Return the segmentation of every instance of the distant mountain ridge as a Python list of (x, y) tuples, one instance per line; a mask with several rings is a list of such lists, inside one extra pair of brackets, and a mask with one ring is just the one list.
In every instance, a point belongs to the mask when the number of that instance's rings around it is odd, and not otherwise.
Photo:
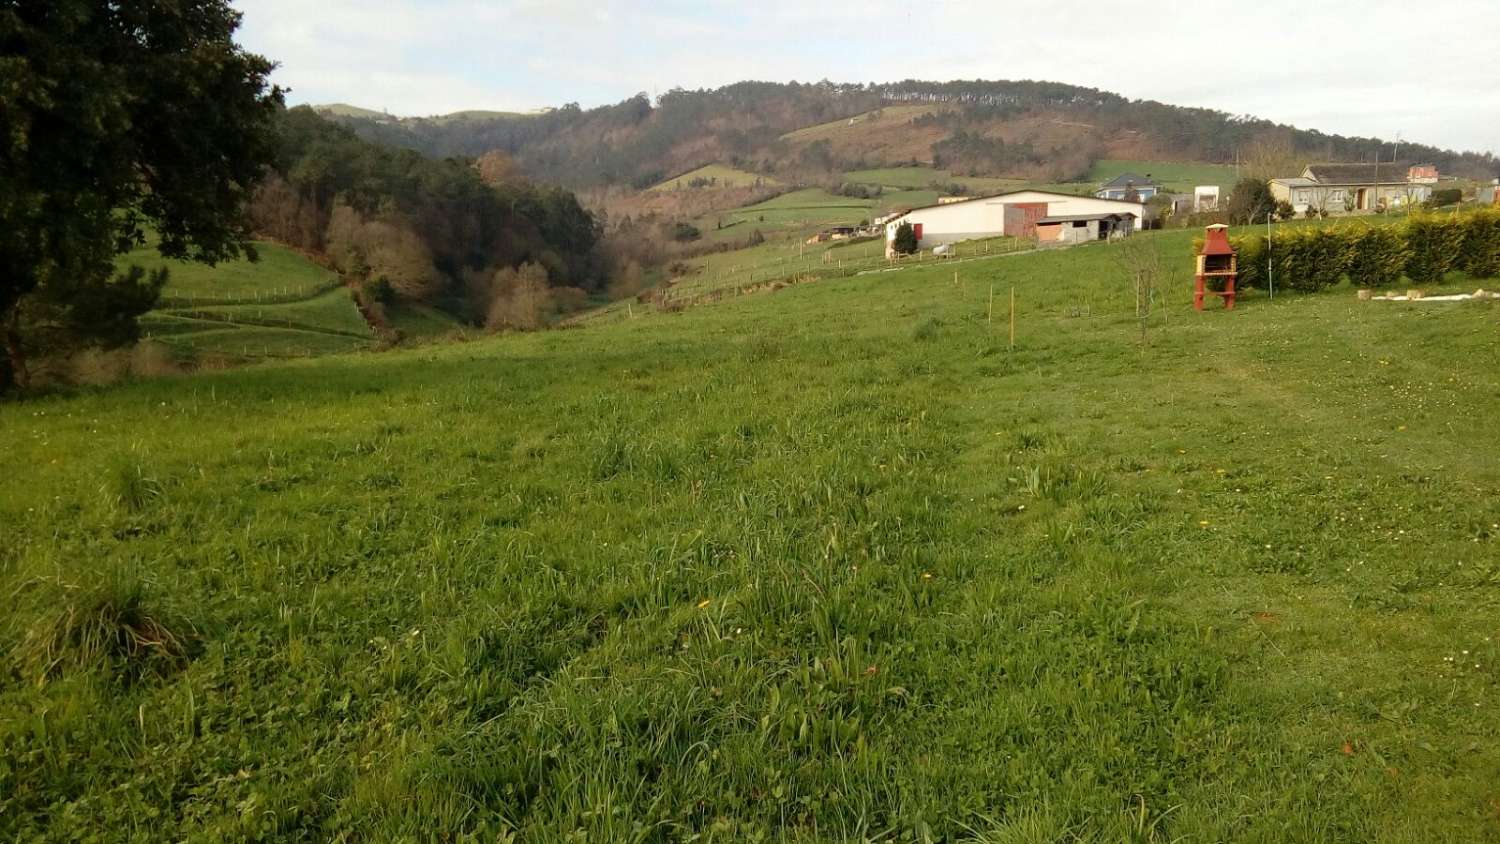
[[(883, 84), (742, 82), (716, 89), (669, 91), (654, 102), (644, 93), (615, 104), (585, 110), (574, 104), (538, 113), (469, 112), (426, 118), (400, 118), (343, 104), (318, 109), (371, 140), (416, 150), (432, 157), (479, 156), (497, 150), (513, 157), (526, 175), (577, 189), (610, 186), (650, 187), (668, 177), (715, 163), (783, 180), (820, 178), (847, 170), (926, 162), (967, 174), (1062, 181), (1077, 178), (1101, 158), (1172, 160), (1230, 163), (1252, 146), (1270, 144), (1302, 162), (1391, 160), (1394, 146), (1383, 139), (1339, 136), (1209, 109), (1176, 106), (1063, 83), (977, 80), (945, 82), (907, 81)], [(1478, 178), (1500, 176), (1500, 164), (1494, 156), (1402, 142), (1401, 158), (1436, 164), (1443, 172)]]

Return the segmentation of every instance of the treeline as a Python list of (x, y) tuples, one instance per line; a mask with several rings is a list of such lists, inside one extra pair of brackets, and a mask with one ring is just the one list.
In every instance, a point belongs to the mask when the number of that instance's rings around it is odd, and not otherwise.
[(474, 324), (514, 324), (516, 320), (496, 319), (495, 304), (525, 285), (529, 313), (570, 306), (607, 287), (609, 267), (600, 247), (600, 225), (572, 193), (560, 188), (539, 186), (507, 174), (487, 183), (473, 161), (459, 158), (432, 159), (408, 149), (398, 149), (371, 142), (303, 107), (283, 112), (278, 123), (279, 146), (273, 171), (254, 197), (250, 215), (260, 234), (326, 257), (340, 272), (366, 282), (368, 295), (377, 302), (397, 298), (439, 306)]
[[(1165, 157), (1227, 163), (1269, 133), (1286, 134), (1301, 161), (1368, 161), (1393, 154), (1389, 141), (1337, 136), (1209, 109), (1180, 107), (1062, 83), (976, 80), (945, 82), (906, 81), (886, 84), (788, 83), (746, 82), (710, 90), (672, 90), (653, 102), (644, 93), (610, 106), (584, 110), (574, 104), (536, 115), (466, 115), (396, 121), (348, 116), (337, 118), (367, 138), (420, 151), (432, 157), (476, 156), (497, 148), (512, 156), (531, 178), (581, 188), (614, 185), (644, 187), (704, 164), (721, 161), (765, 173), (787, 174), (895, 164), (901, 162), (825, 160), (821, 150), (807, 154), (808, 143), (782, 137), (796, 129), (862, 114), (892, 103), (944, 103), (960, 115), (950, 130), (993, 136), (984, 130), (1028, 114), (1045, 114), (1091, 127), (1094, 138), (1111, 138), (1133, 133)], [(1420, 144), (1402, 143), (1402, 157), (1433, 163), (1445, 172), (1476, 177), (1500, 176), (1500, 164), (1492, 155), (1457, 152)], [(1051, 175), (1088, 169), (1074, 160), (1100, 152), (1071, 144), (1055, 149), (1037, 149), (1031, 166)], [(974, 150), (970, 157), (977, 165), (1016, 164), (1014, 153)]]

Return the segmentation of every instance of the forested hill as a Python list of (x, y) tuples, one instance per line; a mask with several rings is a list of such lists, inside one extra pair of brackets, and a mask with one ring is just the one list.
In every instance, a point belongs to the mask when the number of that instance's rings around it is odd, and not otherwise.
[[(529, 178), (580, 188), (613, 185), (644, 187), (708, 163), (721, 162), (772, 175), (816, 176), (823, 171), (934, 161), (971, 174), (1064, 180), (1079, 177), (1096, 158), (1113, 158), (1231, 162), (1255, 145), (1271, 146), (1298, 160), (1368, 161), (1393, 155), (1392, 143), (1380, 139), (1345, 137), (1207, 109), (1180, 107), (1072, 85), (1030, 81), (979, 81), (929, 82), (910, 80), (890, 84), (781, 83), (743, 82), (712, 90), (672, 90), (653, 102), (643, 93), (614, 105), (585, 110), (574, 104), (533, 115), (475, 112), (439, 117), (399, 119), (342, 106), (325, 112), (367, 138), (436, 156), (479, 156), (498, 149), (512, 157)], [(1403, 142), (1401, 158), (1435, 163), (1445, 172), (1479, 178), (1500, 175), (1495, 157)]]

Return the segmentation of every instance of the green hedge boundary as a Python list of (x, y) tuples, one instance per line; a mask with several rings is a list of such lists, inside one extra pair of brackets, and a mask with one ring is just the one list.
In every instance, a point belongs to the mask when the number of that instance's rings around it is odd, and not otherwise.
[(1329, 227), (1294, 228), (1272, 233), (1271, 258), (1267, 260), (1267, 234), (1249, 234), (1230, 237), (1238, 256), (1238, 288), (1266, 289), (1268, 264), (1274, 270), (1277, 289), (1314, 292), (1334, 287), (1346, 277), (1359, 287), (1380, 288), (1395, 286), (1404, 278), (1418, 284), (1438, 284), (1451, 271), (1461, 271), (1476, 279), (1500, 278), (1500, 211), (1485, 209), (1463, 214), (1417, 214), (1398, 224), (1382, 226), (1355, 223)]

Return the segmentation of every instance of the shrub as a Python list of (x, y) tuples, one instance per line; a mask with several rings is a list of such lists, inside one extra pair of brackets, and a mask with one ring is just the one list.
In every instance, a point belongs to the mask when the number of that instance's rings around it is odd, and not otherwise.
[(1447, 272), (1457, 268), (1459, 253), (1465, 247), (1466, 220), (1462, 218), (1427, 214), (1413, 216), (1404, 226), (1406, 239), (1410, 250), (1406, 266), (1406, 275), (1415, 282), (1422, 284), (1434, 284), (1442, 281)]
[(1244, 178), (1236, 184), (1228, 200), (1227, 211), (1228, 215), (1233, 222), (1239, 224), (1248, 224), (1264, 223), (1268, 215), (1274, 213), (1276, 205), (1267, 183), (1257, 178)]
[(903, 222), (897, 227), (893, 242), (893, 250), (899, 254), (913, 254), (918, 250), (919, 246), (914, 227), (908, 222)]
[(1372, 288), (1393, 286), (1402, 278), (1409, 257), (1410, 251), (1403, 233), (1394, 227), (1385, 226), (1351, 230), (1347, 236), (1349, 243), (1347, 271), (1352, 281), (1359, 286)]
[(1439, 207), (1455, 205), (1459, 204), (1462, 200), (1462, 190), (1458, 188), (1443, 189), (1435, 190), (1426, 204), (1430, 207)]
[(1348, 267), (1350, 251), (1347, 237), (1340, 230), (1306, 228), (1277, 233), (1269, 245), (1271, 266), (1275, 273), (1275, 282), (1280, 288), (1311, 292), (1327, 289), (1338, 284)]
[(1500, 211), (1485, 208), (1463, 219), (1463, 243), (1460, 251), (1458, 268), (1475, 278), (1500, 278)]
[(1256, 234), (1232, 239), (1231, 244), (1236, 249), (1238, 270), (1237, 289), (1266, 289), (1266, 236)]
[(673, 227), (672, 234), (672, 238), (679, 242), (690, 242), (700, 239), (701, 233), (699, 229), (691, 224), (679, 222)]

